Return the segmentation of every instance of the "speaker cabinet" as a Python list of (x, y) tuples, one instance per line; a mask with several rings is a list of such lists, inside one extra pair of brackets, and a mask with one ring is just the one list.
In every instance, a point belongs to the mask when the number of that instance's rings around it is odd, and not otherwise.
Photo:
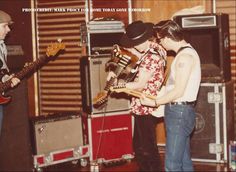
[(231, 80), (231, 75), (230, 54), (229, 23), (229, 19), (228, 14), (222, 14), (209, 14), (191, 15), (177, 16), (173, 19), (183, 28), (184, 32), (185, 39), (196, 49), (200, 57), (201, 62), (202, 74), (202, 82), (226, 82)]
[(78, 147), (83, 145), (82, 126), (81, 118), (79, 115), (71, 114), (52, 114), (54, 115), (44, 116), (40, 116), (32, 119), (32, 124), (33, 132), (32, 136), (34, 148), (34, 154), (40, 155), (41, 154), (46, 154), (55, 151), (72, 148)]
[(234, 108), (233, 87), (233, 82), (231, 81), (226, 83), (203, 83), (201, 84), (198, 98), (196, 106), (196, 119), (195, 130), (193, 133), (191, 140), (191, 146), (192, 156), (195, 160), (204, 161), (226, 162), (228, 157), (228, 150), (229, 140), (234, 140)]
[(81, 58), (80, 65), (81, 73), (81, 77), (82, 99), (82, 103), (83, 111), (87, 113), (88, 114), (95, 114), (107, 112), (112, 112), (128, 110), (129, 108), (129, 101), (126, 94), (118, 94), (112, 93), (108, 98), (107, 104), (104, 106), (99, 108), (95, 108), (92, 103), (92, 99), (96, 97), (98, 93), (99, 93), (104, 90), (106, 83), (106, 79), (108, 74), (105, 70), (105, 65), (108, 60), (110, 60), (110, 56), (103, 55), (97, 56), (87, 57)]

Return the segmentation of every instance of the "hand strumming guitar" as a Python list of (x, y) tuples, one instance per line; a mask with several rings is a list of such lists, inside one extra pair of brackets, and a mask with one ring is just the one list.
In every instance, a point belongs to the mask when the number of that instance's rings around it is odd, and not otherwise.
[(155, 102), (155, 100), (149, 98), (144, 95), (140, 98), (140, 100), (141, 104), (147, 106), (154, 107), (158, 106)]

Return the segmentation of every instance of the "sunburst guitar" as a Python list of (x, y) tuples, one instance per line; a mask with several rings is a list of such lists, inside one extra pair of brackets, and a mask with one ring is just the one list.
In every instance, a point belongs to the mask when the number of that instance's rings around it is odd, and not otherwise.
[[(41, 57), (34, 61), (24, 66), (22, 70), (13, 76), (19, 79), (22, 80), (26, 75), (31, 74), (35, 72), (48, 62), (53, 59), (55, 59), (51, 57), (55, 57), (59, 52), (60, 51), (65, 49), (65, 44), (59, 41), (60, 42), (56, 42), (49, 45), (46, 50), (46, 56)], [(11, 80), (9, 80), (5, 82), (4, 83), (0, 82), (0, 93), (1, 91), (0, 100), (0, 104), (4, 104), (8, 103), (11, 99), (11, 97), (9, 96), (2, 96), (4, 95), (3, 93), (9, 89), (12, 88), (11, 85)]]

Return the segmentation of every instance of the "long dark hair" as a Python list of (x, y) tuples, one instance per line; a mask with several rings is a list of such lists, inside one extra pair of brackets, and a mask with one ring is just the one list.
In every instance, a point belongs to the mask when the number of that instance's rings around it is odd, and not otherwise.
[(159, 38), (162, 38), (167, 37), (175, 41), (180, 41), (184, 39), (182, 28), (174, 21), (170, 20), (164, 20), (162, 21), (161, 21), (154, 26), (154, 30), (156, 34), (157, 34)]

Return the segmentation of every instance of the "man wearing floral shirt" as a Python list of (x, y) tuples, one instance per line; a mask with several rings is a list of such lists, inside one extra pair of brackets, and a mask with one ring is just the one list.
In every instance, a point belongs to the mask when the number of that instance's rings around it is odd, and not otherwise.
[[(125, 86), (127, 88), (140, 91), (146, 94), (157, 96), (161, 86), (164, 79), (164, 67), (165, 61), (163, 57), (165, 56), (165, 51), (161, 47), (150, 40), (153, 35), (153, 23), (144, 23), (141, 21), (135, 21), (126, 27), (126, 32), (123, 36), (120, 41), (121, 45), (134, 54), (138, 56), (139, 59), (137, 63), (138, 64), (138, 70), (134, 81), (126, 83)], [(155, 108), (151, 107), (143, 106), (138, 98), (133, 97), (131, 103), (131, 110), (135, 120), (134, 130), (133, 145), (135, 156), (141, 171), (158, 171), (160, 165), (159, 156), (156, 140), (156, 121), (155, 117), (151, 115)], [(159, 51), (155, 50), (159, 49)]]

